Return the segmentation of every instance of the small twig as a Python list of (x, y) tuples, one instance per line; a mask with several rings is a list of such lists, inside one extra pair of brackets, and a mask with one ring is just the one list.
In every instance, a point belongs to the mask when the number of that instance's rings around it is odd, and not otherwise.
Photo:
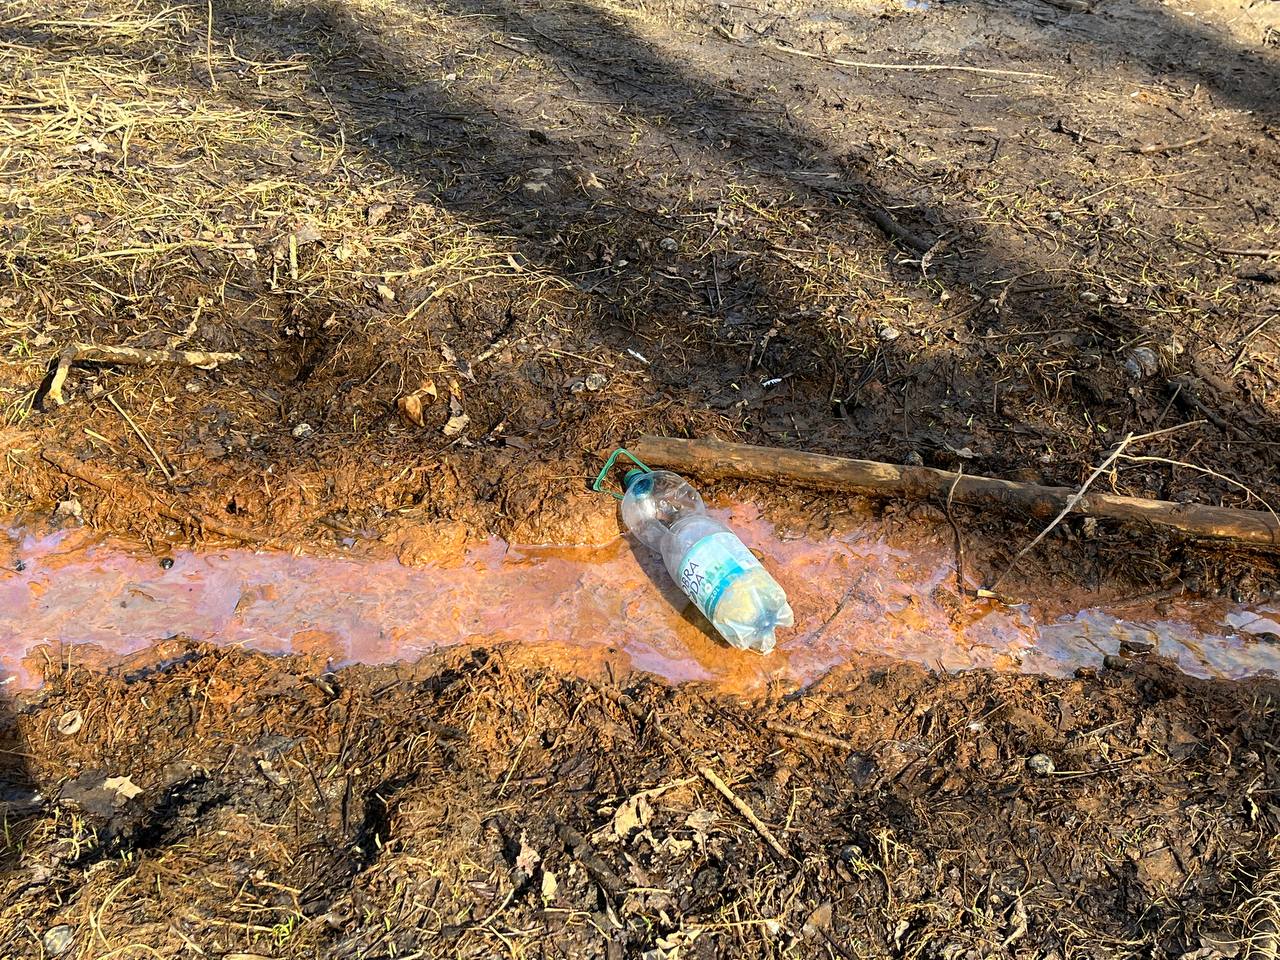
[(955, 543), (957, 591), (963, 599), (967, 594), (964, 573), (964, 548), (960, 529), (954, 518), (952, 507), (955, 490), (963, 475), (963, 464), (961, 464), (953, 481), (948, 491), (945, 506), (946, 516), (953, 530)]
[(1124, 455), (1120, 458), (1132, 462), (1153, 462), (1183, 467), (1212, 476), (1236, 487), (1255, 499), (1280, 523), (1280, 516), (1267, 500), (1243, 483), (1209, 468), (1183, 461), (1162, 457), (1145, 455), (1141, 456)]
[(1224, 255), (1246, 257), (1256, 257), (1267, 258), (1280, 257), (1280, 248), (1220, 248), (1217, 252)]
[(160, 468), (167, 481), (172, 483), (174, 478), (168, 467), (153, 446), (145, 434), (128, 414), (109, 393), (106, 398), (142, 442)]
[(207, 0), (206, 58), (206, 66), (210, 83), (212, 89), (217, 90), (217, 81), (214, 74), (213, 65), (212, 42), (214, 21), (213, 0)]
[(1055, 76), (1043, 73), (949, 64), (910, 64), (856, 61), (824, 56), (780, 43), (775, 41), (772, 45), (783, 52), (836, 65), (864, 69), (919, 72), (961, 72), (981, 75), (1021, 77), (1053, 80)]
[(789, 855), (769, 829), (740, 797), (708, 766), (696, 766), (697, 771), (744, 817), (780, 858), (789, 859)]
[(46, 395), (55, 406), (65, 405), (62, 389), (71, 367), (76, 362), (90, 362), (146, 366), (165, 364), (182, 365), (203, 369), (212, 369), (223, 363), (243, 359), (239, 353), (222, 353), (188, 350), (150, 349), (110, 346), (73, 342), (63, 349), (59, 356), (50, 380)]
[(1207, 142), (1212, 138), (1212, 133), (1207, 133), (1186, 140), (1164, 144), (1151, 144), (1141, 145), (1133, 148), (1134, 153), (1148, 155), (1166, 153), (1197, 146)]
[(856, 746), (848, 740), (830, 735), (771, 721), (767, 721), (764, 726), (770, 731), (840, 749), (851, 750), (857, 750)]
[(1167, 385), (1175, 390), (1175, 397), (1185, 406), (1199, 414), (1230, 436), (1234, 436), (1244, 441), (1253, 442), (1253, 438), (1247, 431), (1221, 416), (1199, 399), (1197, 383), (1189, 377), (1177, 377), (1168, 381)]
[(626, 885), (612, 870), (608, 865), (595, 854), (586, 838), (552, 812), (551, 818), (556, 827), (557, 835), (566, 846), (571, 854), (582, 864), (592, 878), (596, 880), (609, 896), (616, 898), (626, 891)]
[(1121, 440), (1103, 462), (1097, 466), (1078, 490), (1071, 496), (1058, 514), (1030, 543), (1023, 547), (991, 585), (990, 590), (994, 592), (1001, 582), (1020, 560), (1038, 545), (1079, 504), (1094, 481), (1105, 472), (1123, 453), (1129, 444), (1149, 439), (1179, 430), (1189, 424), (1180, 424), (1175, 426), (1140, 435), (1129, 434)]

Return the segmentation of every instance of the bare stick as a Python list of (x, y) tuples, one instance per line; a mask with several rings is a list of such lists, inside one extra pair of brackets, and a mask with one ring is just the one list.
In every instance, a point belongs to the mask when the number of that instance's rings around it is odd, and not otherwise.
[(1071, 496), (1058, 514), (1032, 541), (1021, 549), (1001, 574), (996, 577), (990, 588), (993, 592), (1007, 574), (1013, 569), (1020, 560), (1032, 550), (1071, 512), (1084, 496), (1091, 484), (1110, 467), (1134, 438), (1134, 434), (1128, 434), (1107, 457), (1090, 475), (1076, 493)]
[(616, 898), (626, 890), (626, 885), (608, 865), (596, 855), (585, 837), (553, 813), (552, 819), (556, 826), (557, 834), (574, 857), (584, 866), (591, 877), (612, 897)]
[(1148, 455), (1134, 456), (1125, 454), (1121, 459), (1132, 462), (1154, 462), (1183, 467), (1212, 476), (1238, 488), (1263, 505), (1276, 521), (1280, 525), (1280, 518), (1269, 502), (1246, 485), (1232, 478), (1206, 467), (1174, 459)]
[(963, 466), (962, 466), (948, 490), (945, 506), (945, 510), (948, 521), (952, 528), (955, 540), (957, 590), (961, 598), (965, 598), (967, 591), (964, 574), (964, 549), (960, 529), (954, 518), (952, 507), (955, 490), (963, 475)]
[(126, 365), (155, 366), (162, 364), (189, 366), (201, 369), (213, 369), (222, 363), (241, 360), (241, 355), (237, 353), (222, 353), (188, 350), (150, 349), (97, 345), (78, 342), (72, 342), (61, 352), (49, 384), (47, 396), (56, 407), (65, 404), (62, 389), (72, 364), (79, 362), (94, 362)]
[(1232, 249), (1223, 248), (1218, 250), (1219, 253), (1230, 256), (1253, 257), (1269, 258), (1276, 257), (1280, 257), (1280, 248), (1254, 248)]
[(769, 829), (740, 797), (708, 766), (696, 766), (697, 770), (752, 826), (778, 856), (783, 859), (788, 859), (789, 855)]
[[(709, 440), (690, 440), (643, 436), (627, 447), (645, 462), (700, 476), (803, 484), (811, 487), (915, 500), (951, 496), (954, 502), (1021, 511), (1036, 517), (1051, 518), (1079, 492), (1075, 488), (1023, 483), (934, 469), (828, 456), (814, 453)], [(1269, 512), (1180, 503), (1091, 492), (1075, 501), (1074, 508), (1078, 514), (1161, 527), (1193, 537), (1239, 541), (1261, 546), (1280, 547), (1280, 526)]]
[(770, 731), (840, 749), (851, 750), (857, 749), (850, 741), (837, 737), (772, 721), (767, 721), (764, 726)]
[(1164, 144), (1148, 144), (1135, 147), (1133, 152), (1145, 155), (1167, 153), (1200, 145), (1211, 140), (1213, 134), (1207, 133), (1199, 136), (1176, 142)]
[(142, 442), (160, 468), (166, 479), (171, 483), (174, 478), (164, 461), (159, 455), (145, 434), (114, 398), (108, 394), (107, 399)]
[(213, 67), (212, 45), (214, 21), (214, 13), (212, 0), (207, 0), (206, 58), (206, 67), (210, 83), (212, 89), (216, 90), (218, 86)]
[(942, 64), (905, 64), (847, 60), (824, 56), (776, 42), (772, 45), (777, 49), (787, 53), (836, 65), (855, 68), (891, 71), (929, 72), (961, 72), (981, 75), (1019, 77), (1053, 80), (1055, 76), (1042, 73), (991, 68), (983, 68), (964, 65)]

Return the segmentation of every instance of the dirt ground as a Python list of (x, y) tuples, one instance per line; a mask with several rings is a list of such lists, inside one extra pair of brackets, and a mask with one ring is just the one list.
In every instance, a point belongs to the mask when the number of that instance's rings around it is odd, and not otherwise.
[[(87, 525), (148, 540), (240, 540), (320, 550), (359, 540), (400, 551), (492, 534), (527, 543), (601, 542), (618, 534), (614, 502), (584, 489), (604, 453), (640, 432), (725, 438), (1077, 486), (1125, 435), (1179, 428), (1133, 446), (1099, 485), (1127, 494), (1245, 506), (1280, 503), (1280, 3), (1252, 0), (897, 0), (587, 3), (541, 0), (133, 0), (9, 0), (0, 12), (0, 449), (0, 516), (43, 516), (72, 499)], [(515, 648), (440, 656), (410, 668), (346, 668), (171, 642), (158, 656), (106, 670), (52, 668), (41, 691), (0, 701), (0, 956), (107, 958), (770, 957), (1275, 959), (1279, 927), (1277, 681), (1197, 682), (1138, 655), (1072, 680), (861, 663), (756, 702), (632, 677), (582, 676)], [(1249, 598), (1276, 589), (1272, 559), (1070, 520), (1049, 541), (1026, 578), (1120, 592), (1214, 589)], [(72, 343), (237, 353), (214, 368), (76, 364), (57, 404), (49, 392), (55, 360)], [(973, 576), (1001, 568), (1034, 529), (957, 507)], [(820, 530), (832, 499), (721, 484), (712, 493), (755, 500), (772, 520)], [(939, 503), (888, 507), (899, 521), (945, 523)]]
[[(439, 520), (532, 543), (596, 540), (616, 534), (611, 503), (583, 492), (601, 454), (641, 431), (729, 438), (1075, 485), (1125, 433), (1193, 424), (1132, 448), (1110, 481), (1122, 493), (1239, 504), (1280, 501), (1277, 332), (1279, 14), (1273, 2), (1109, 0), (1082, 14), (1042, 2), (939, 2), (575, 4), (464, 0), (172, 4), (14, 0), (0, 29), (3, 149), (0, 155), (0, 313), (6, 326), (3, 500), (15, 512), (78, 494), (95, 526), (163, 536), (157, 502), (216, 524), (313, 543)], [(46, 396), (51, 362), (71, 342), (239, 352), (215, 370), (87, 365), (72, 371), (63, 408)], [(118, 481), (108, 496), (41, 458), (57, 447)], [(417, 393), (422, 427), (402, 416), (396, 402)]]
[(104, 673), (53, 670), (43, 691), (18, 709), (9, 749), (45, 797), (10, 796), (0, 934), (4, 957), (152, 957), (222, 958), (627, 957), (1029, 958), (1120, 957), (1257, 960), (1276, 956), (1280, 886), (1277, 858), (1280, 719), (1276, 681), (1201, 682), (1137, 655), (1071, 681), (985, 672), (948, 676), (890, 662), (838, 670), (810, 689), (747, 703), (693, 687), (582, 677), (532, 664), (526, 650), (460, 653), (397, 669), (359, 667), (324, 675), (304, 661), (173, 643), (156, 656)]

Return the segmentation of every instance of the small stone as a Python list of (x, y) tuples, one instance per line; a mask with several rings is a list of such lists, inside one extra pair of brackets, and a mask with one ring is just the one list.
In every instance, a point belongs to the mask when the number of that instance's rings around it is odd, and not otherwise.
[(41, 940), (44, 951), (51, 956), (59, 956), (67, 952), (74, 943), (74, 929), (69, 925), (62, 924), (52, 927), (45, 932)]
[(1084, 302), (1090, 304), (1096, 304), (1100, 302), (1100, 296), (1096, 293), (1089, 291), (1084, 291), (1079, 294), (1079, 299)]
[(24, 572), (27, 568), (26, 561), (18, 560), (14, 567), (15, 572), (19, 573)]
[(891, 325), (886, 325), (881, 327), (878, 333), (879, 338), (883, 341), (888, 342), (898, 339), (901, 335), (901, 331)]
[(1109, 654), (1104, 656), (1103, 663), (1104, 668), (1113, 671), (1126, 671), (1130, 665), (1128, 660), (1123, 657)]
[(58, 732), (65, 736), (72, 736), (78, 732), (82, 728), (84, 720), (83, 714), (80, 710), (76, 709), (64, 713), (59, 719), (57, 726)]
[(298, 424), (292, 429), (291, 434), (295, 439), (304, 439), (310, 436), (314, 433), (314, 429), (307, 423), (303, 422)]
[(673, 238), (667, 237), (660, 240), (659, 245), (660, 249), (666, 252), (675, 252), (678, 248), (678, 242)]
[(603, 373), (595, 372), (588, 375), (583, 382), (586, 390), (592, 392), (599, 392), (607, 385), (608, 379)]
[(922, 455), (917, 450), (910, 450), (904, 458), (904, 464), (913, 467), (924, 467), (924, 462)]
[(174, 561), (172, 557), (164, 557), (159, 562), (160, 567), (165, 570), (173, 569)]
[(1027, 769), (1032, 773), (1038, 776), (1050, 776), (1055, 772), (1056, 767), (1052, 759), (1048, 756), (1042, 753), (1031, 756), (1026, 763)]
[(1154, 649), (1154, 644), (1150, 642), (1132, 639), (1123, 639), (1120, 643), (1120, 652), (1139, 656), (1150, 654)]
[(443, 429), (444, 436), (451, 437), (456, 436), (462, 433), (466, 428), (471, 420), (465, 413), (452, 416), (448, 419)]
[(583, 392), (586, 388), (586, 384), (584, 378), (575, 378), (568, 383), (568, 388), (570, 392), (575, 394)]
[(185, 391), (191, 394), (199, 394), (203, 388), (199, 383), (193, 381), (185, 384)]
[(77, 519), (81, 518), (83, 510), (80, 501), (74, 497), (63, 501), (60, 501), (55, 511), (55, 518), (73, 518)]
[(1159, 356), (1155, 350), (1149, 347), (1141, 346), (1129, 351), (1124, 366), (1127, 373), (1133, 380), (1140, 380), (1148, 378), (1158, 373), (1160, 366)]

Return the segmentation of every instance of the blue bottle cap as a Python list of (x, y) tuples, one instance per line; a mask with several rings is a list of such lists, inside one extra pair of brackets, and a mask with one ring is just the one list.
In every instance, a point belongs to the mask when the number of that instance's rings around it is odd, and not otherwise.
[(634, 482), (641, 477), (645, 476), (648, 471), (636, 468), (627, 471), (623, 479), (623, 487), (624, 491), (629, 489)]

